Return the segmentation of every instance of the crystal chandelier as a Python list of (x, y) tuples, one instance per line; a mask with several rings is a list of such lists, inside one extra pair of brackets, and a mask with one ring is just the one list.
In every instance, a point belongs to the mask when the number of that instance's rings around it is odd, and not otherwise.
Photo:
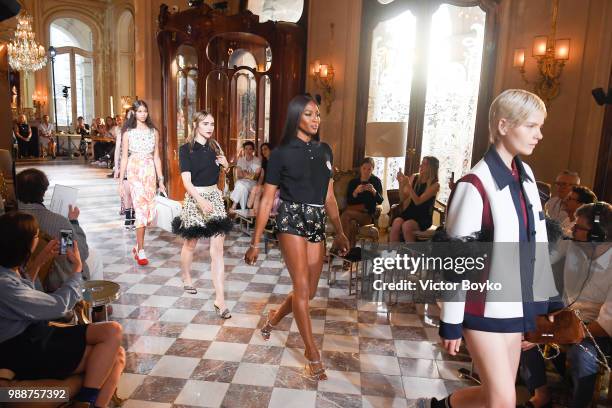
[(35, 40), (35, 34), (32, 30), (32, 16), (24, 12), (17, 17), (18, 23), (13, 39), (8, 45), (8, 57), (11, 68), (18, 71), (36, 71), (45, 66), (47, 61), (46, 52), (43, 46), (38, 44)]

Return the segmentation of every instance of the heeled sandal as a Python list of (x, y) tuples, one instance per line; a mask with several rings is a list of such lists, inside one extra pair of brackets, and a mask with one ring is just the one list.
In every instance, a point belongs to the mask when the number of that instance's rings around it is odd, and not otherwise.
[(315, 361), (311, 361), (307, 359), (307, 362), (304, 368), (305, 375), (312, 380), (321, 381), (327, 380), (328, 378), (325, 372), (325, 368), (320, 360)]
[(198, 293), (196, 288), (194, 286), (190, 285), (188, 285), (184, 284), (184, 291), (189, 294), (196, 294)]
[(220, 309), (216, 304), (213, 304), (215, 311), (218, 316), (223, 319), (228, 319), (232, 317), (231, 314), (231, 313), (228, 308), (225, 308), (222, 312)]
[(264, 325), (261, 329), (260, 331), (262, 336), (266, 342), (270, 338), (272, 330), (275, 326), (270, 323), (271, 317), (272, 315), (276, 313), (276, 311), (271, 309), (268, 313), (267, 319)]

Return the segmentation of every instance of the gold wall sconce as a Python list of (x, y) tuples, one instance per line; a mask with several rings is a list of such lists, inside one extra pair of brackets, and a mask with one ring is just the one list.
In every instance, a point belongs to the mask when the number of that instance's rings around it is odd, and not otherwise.
[(314, 63), (310, 64), (309, 73), (315, 84), (322, 92), (322, 101), (325, 105), (326, 113), (330, 113), (332, 104), (335, 99), (335, 90), (333, 85), (334, 77), (334, 69), (332, 64), (322, 64), (317, 59)]
[(124, 111), (126, 111), (131, 108), (133, 104), (139, 98), (136, 96), (121, 96), (121, 106)]
[(48, 99), (47, 95), (40, 92), (41, 91), (37, 91), (32, 95), (32, 99), (34, 107), (40, 116), (42, 113), (42, 111), (47, 103)]
[(570, 39), (555, 39), (556, 35), (559, 0), (553, 0), (551, 31), (550, 36), (535, 36), (532, 48), (532, 56), (536, 59), (538, 71), (538, 77), (534, 82), (527, 79), (525, 68), (525, 49), (514, 49), (513, 67), (518, 68), (522, 78), (526, 85), (530, 86), (536, 94), (542, 98), (546, 105), (560, 94), (560, 78), (566, 62), (569, 58), (570, 48)]
[[(322, 64), (318, 59), (309, 65), (309, 76), (313, 79), (315, 86), (321, 90), (322, 94), (322, 101), (325, 106), (326, 113), (329, 114), (331, 110), (331, 106), (335, 98), (334, 78), (335, 72), (332, 64)], [(334, 51), (334, 29), (335, 25), (332, 21), (330, 24), (330, 34), (329, 49)]]

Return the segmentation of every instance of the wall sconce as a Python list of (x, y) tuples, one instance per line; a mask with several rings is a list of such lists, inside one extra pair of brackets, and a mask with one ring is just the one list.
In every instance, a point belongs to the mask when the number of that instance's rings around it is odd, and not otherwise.
[(333, 64), (322, 64), (317, 59), (314, 63), (310, 64), (309, 73), (316, 85), (322, 92), (322, 99), (327, 113), (329, 114), (331, 110), (331, 106), (335, 98), (335, 90), (333, 86), (334, 74)]
[(532, 56), (536, 59), (539, 76), (536, 80), (532, 82), (527, 79), (525, 68), (525, 49), (515, 49), (513, 60), (513, 67), (518, 68), (522, 78), (527, 85), (531, 87), (536, 94), (542, 98), (546, 105), (552, 100), (558, 96), (560, 92), (560, 79), (565, 63), (569, 59), (570, 43), (570, 39), (555, 39), (559, 4), (559, 0), (553, 0), (553, 5), (551, 31), (550, 36), (538, 36), (534, 38), (532, 49)]
[(131, 108), (133, 104), (139, 98), (136, 96), (122, 96), (121, 99), (121, 106), (124, 111), (126, 111)]
[(47, 103), (47, 95), (40, 92), (41, 91), (36, 91), (32, 96), (34, 107), (39, 114), (41, 114), (44, 107)]

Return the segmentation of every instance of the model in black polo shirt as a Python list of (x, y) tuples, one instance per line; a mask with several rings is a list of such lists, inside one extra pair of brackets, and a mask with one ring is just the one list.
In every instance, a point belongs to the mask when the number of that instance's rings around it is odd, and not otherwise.
[(193, 259), (193, 254), (199, 238), (210, 238), (211, 273), (216, 295), (214, 303), (215, 310), (220, 317), (226, 319), (232, 317), (224, 302), (224, 267), (223, 250), (225, 233), (232, 229), (232, 223), (226, 214), (221, 191), (216, 187), (220, 171), (229, 167), (226, 159), (219, 145), (212, 137), (214, 130), (214, 118), (207, 111), (200, 111), (194, 115), (192, 132), (187, 138), (187, 143), (180, 147), (179, 160), (182, 179), (186, 192), (180, 216), (173, 219), (173, 232), (184, 238), (181, 254), (181, 267), (184, 289), (187, 293), (196, 294), (197, 290), (193, 287), (190, 273)]
[(272, 152), (267, 168), (263, 195), (250, 248), (245, 255), (245, 262), (253, 265), (258, 258), (260, 237), (268, 220), (276, 191), (280, 187), (281, 202), (276, 219), (281, 251), (293, 282), (293, 290), (286, 298), (278, 311), (270, 311), (267, 321), (261, 331), (265, 340), (269, 339), (272, 328), (284, 317), (292, 311), (305, 346), (305, 356), (308, 361), (305, 368), (306, 374), (317, 381), (327, 379), (313, 336), (309, 310), (309, 300), (315, 296), (325, 253), (325, 217), (329, 216), (336, 232), (334, 246), (340, 254), (345, 254), (349, 247), (348, 239), (344, 235), (335, 198), (333, 193), (332, 168), (333, 156), (329, 146), (319, 141), (320, 114), (316, 102), (308, 95), (300, 95), (293, 98), (289, 105), (281, 146)]

